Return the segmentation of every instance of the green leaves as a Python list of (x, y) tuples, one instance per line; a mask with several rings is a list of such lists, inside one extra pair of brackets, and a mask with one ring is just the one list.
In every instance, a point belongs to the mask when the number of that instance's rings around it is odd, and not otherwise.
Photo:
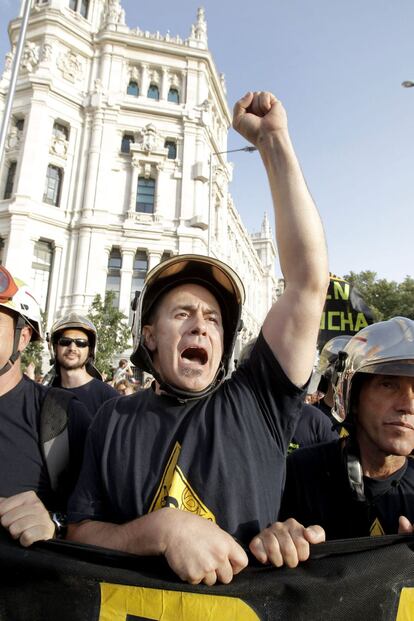
[(95, 364), (99, 371), (111, 374), (113, 366), (113, 359), (115, 355), (122, 353), (131, 346), (131, 331), (127, 321), (127, 317), (114, 306), (115, 293), (107, 290), (104, 301), (98, 293), (95, 297), (88, 312), (88, 317), (94, 324), (97, 330), (97, 347), (95, 360)]
[(384, 279), (378, 279), (375, 272), (366, 270), (359, 273), (352, 272), (344, 278), (349, 281), (352, 285), (356, 286), (365, 301), (373, 310), (376, 321), (385, 320), (389, 319), (395, 316), (404, 316), (414, 320), (414, 279), (408, 275), (401, 283)]

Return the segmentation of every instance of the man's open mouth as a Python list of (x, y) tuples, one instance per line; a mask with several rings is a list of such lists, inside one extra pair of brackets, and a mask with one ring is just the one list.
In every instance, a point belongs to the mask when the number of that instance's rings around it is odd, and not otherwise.
[(208, 361), (208, 355), (205, 349), (197, 347), (187, 347), (181, 354), (181, 358), (187, 360), (198, 363), (201, 365), (205, 365)]

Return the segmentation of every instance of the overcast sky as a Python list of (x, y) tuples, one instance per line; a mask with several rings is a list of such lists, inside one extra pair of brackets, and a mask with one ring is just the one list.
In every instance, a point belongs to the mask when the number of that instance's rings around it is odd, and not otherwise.
[[(246, 2), (231, 0), (205, 0), (209, 47), (217, 67), (226, 77), (229, 105), (248, 90), (271, 90), (283, 101), (288, 113), (291, 133), (307, 182), (320, 211), (325, 226), (330, 256), (330, 269), (338, 275), (369, 269), (377, 272), (379, 277), (401, 281), (408, 274), (414, 276), (414, 90), (400, 87), (403, 80), (414, 80), (414, 1), (409, 0), (277, 0)], [(266, 210), (273, 225), (272, 206), (266, 180), (258, 154), (236, 153), (228, 157), (236, 164), (231, 192), (249, 233), (258, 231)], [(128, 27), (188, 37), (199, 3), (195, 0), (157, 1), (123, 0)], [(20, 0), (0, 0), (0, 59), (9, 50), (6, 25), (18, 12)], [(245, 142), (231, 129), (227, 148), (239, 148)]]

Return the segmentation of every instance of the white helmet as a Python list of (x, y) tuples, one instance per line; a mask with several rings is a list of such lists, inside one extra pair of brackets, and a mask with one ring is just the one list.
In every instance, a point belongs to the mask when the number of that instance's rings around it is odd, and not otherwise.
[(15, 327), (14, 336), (13, 350), (7, 362), (0, 370), (0, 376), (8, 371), (21, 354), (18, 348), (21, 330), (26, 324), (32, 328), (31, 341), (41, 341), (43, 338), (41, 324), (41, 313), (40, 306), (30, 288), (22, 281), (13, 277), (10, 273), (4, 266), (0, 266), (0, 306), (12, 312), (17, 318)]
[(338, 379), (334, 388), (335, 392), (335, 412), (343, 419), (350, 413), (352, 388), (355, 375), (359, 373), (410, 376), (414, 376), (414, 320), (403, 317), (396, 317), (389, 320), (376, 323), (366, 327), (351, 338), (342, 351), (338, 353), (336, 368)]

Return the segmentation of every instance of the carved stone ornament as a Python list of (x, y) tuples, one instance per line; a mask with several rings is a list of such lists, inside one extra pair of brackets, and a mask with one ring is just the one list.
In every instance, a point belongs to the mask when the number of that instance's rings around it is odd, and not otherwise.
[(15, 127), (12, 127), (7, 137), (6, 142), (6, 149), (7, 151), (18, 150), (20, 147), (22, 135), (22, 131)]
[(25, 45), (24, 48), (21, 63), (21, 67), (25, 70), (30, 73), (36, 68), (38, 64), (40, 59), (39, 46), (32, 41), (28, 41)]
[(65, 78), (73, 83), (82, 80), (84, 73), (84, 66), (82, 62), (78, 56), (72, 51), (69, 51), (65, 54), (60, 55), (58, 60), (57, 65), (60, 70)]
[(42, 49), (42, 59), (41, 57), (42, 62), (48, 63), (52, 60), (53, 50), (52, 45), (49, 43), (44, 43)]
[(139, 133), (139, 142), (141, 143), (141, 147), (144, 151), (149, 152), (154, 151), (162, 147), (162, 139), (158, 133), (156, 128), (153, 124), (149, 124)]
[(59, 157), (66, 159), (67, 155), (68, 145), (68, 141), (62, 136), (53, 136), (50, 148), (50, 153)]
[(112, 24), (116, 24), (125, 25), (125, 11), (121, 6), (119, 0), (107, 0), (105, 15), (105, 25)]

